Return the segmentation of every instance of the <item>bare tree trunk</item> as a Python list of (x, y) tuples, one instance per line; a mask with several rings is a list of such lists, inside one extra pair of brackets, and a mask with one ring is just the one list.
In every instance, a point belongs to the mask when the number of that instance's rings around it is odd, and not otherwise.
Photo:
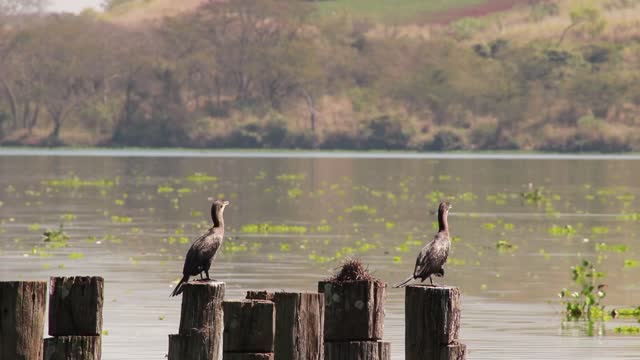
[(309, 117), (312, 134), (315, 136), (316, 134), (316, 127), (317, 113), (315, 108), (314, 105), (313, 99), (309, 93), (303, 88), (301, 90), (305, 98), (309, 111)]
[(566, 28), (564, 29), (559, 40), (556, 45), (556, 47), (560, 46), (568, 32), (570, 32), (568, 31), (582, 22), (574, 22)]
[(39, 104), (36, 104), (36, 107), (34, 112), (30, 120), (30, 122), (28, 126), (28, 132), (30, 136), (38, 120), (40, 109), (41, 108)]
[(3, 79), (1, 81), (8, 99), (9, 101), (11, 111), (12, 115), (13, 123), (14, 130), (17, 125), (18, 118), (17, 109), (17, 105), (14, 93), (13, 92), (7, 82)]

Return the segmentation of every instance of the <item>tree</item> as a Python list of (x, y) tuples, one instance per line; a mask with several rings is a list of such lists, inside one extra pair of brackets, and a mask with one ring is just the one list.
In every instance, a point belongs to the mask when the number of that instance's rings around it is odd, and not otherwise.
[(40, 13), (44, 11), (47, 6), (49, 2), (48, 0), (0, 0), (0, 14), (6, 16), (13, 16), (32, 13)]
[(33, 89), (37, 101), (49, 115), (53, 123), (53, 128), (48, 138), (50, 144), (59, 143), (60, 131), (71, 113), (91, 97), (96, 95), (98, 91), (105, 83), (104, 62), (109, 53), (102, 42), (98, 41), (103, 33), (103, 28), (101, 24), (92, 19), (79, 16), (65, 14), (50, 16), (46, 21), (28, 30), (24, 35), (23, 52), (30, 54), (25, 63), (26, 68), (25, 73), (30, 75), (30, 85)]
[(606, 21), (602, 13), (599, 9), (592, 7), (581, 7), (573, 10), (570, 13), (571, 24), (564, 29), (556, 46), (560, 46), (569, 31), (575, 28), (581, 28), (585, 31), (589, 32), (591, 36), (595, 36), (601, 33), (606, 26)]

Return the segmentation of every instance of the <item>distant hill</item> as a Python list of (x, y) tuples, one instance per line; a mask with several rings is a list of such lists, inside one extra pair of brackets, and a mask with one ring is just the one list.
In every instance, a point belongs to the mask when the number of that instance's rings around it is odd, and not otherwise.
[[(482, 16), (510, 9), (515, 5), (525, 3), (531, 3), (531, 0), (328, 0), (313, 2), (321, 16), (347, 13), (352, 15), (365, 17), (377, 21), (387, 23), (447, 23), (463, 17)], [(131, 24), (151, 20), (159, 19), (195, 9), (202, 4), (212, 0), (121, 0), (116, 2), (107, 13), (110, 19), (116, 23)]]
[(106, 12), (109, 19), (117, 23), (126, 24), (130, 24), (159, 19), (169, 16), (173, 16), (186, 11), (191, 11), (209, 0), (182, 0), (178, 1), (172, 0), (124, 0), (119, 2)]

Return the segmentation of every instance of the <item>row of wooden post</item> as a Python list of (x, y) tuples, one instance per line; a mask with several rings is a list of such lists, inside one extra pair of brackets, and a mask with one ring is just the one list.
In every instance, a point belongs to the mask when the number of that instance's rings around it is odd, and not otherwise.
[(103, 296), (103, 279), (99, 277), (52, 277), (50, 281), (49, 298), (49, 338), (43, 340), (45, 310), (46, 306), (47, 283), (43, 281), (19, 281), (0, 282), (0, 359), (41, 360), (101, 360), (101, 343)]
[[(386, 296), (386, 284), (374, 281), (336, 282), (325, 281), (318, 283), (319, 293), (301, 293), (250, 291), (244, 300), (224, 301), (225, 284), (221, 282), (192, 282), (184, 285), (179, 334), (169, 336), (168, 360), (391, 360), (390, 343), (382, 340), (384, 324), (384, 304)], [(466, 345), (458, 343), (460, 323), (460, 293), (457, 287), (417, 286), (406, 287), (405, 346), (405, 360), (431, 359), (446, 360), (464, 360), (466, 356)]]
[[(194, 282), (186, 284), (183, 293), (179, 334), (169, 336), (168, 360), (390, 360), (390, 343), (382, 341), (386, 284), (374, 281), (334, 282), (325, 281), (318, 284), (319, 293), (249, 292), (246, 299), (237, 301), (224, 301), (225, 284), (220, 282)], [(101, 360), (101, 346), (103, 291), (103, 279), (99, 277), (51, 277), (49, 300), (49, 338), (42, 340), (46, 301), (46, 282), (0, 282), (0, 359), (51, 360)], [(457, 287), (418, 286), (406, 287), (405, 310), (405, 360), (431, 359), (462, 360), (466, 355), (466, 347), (458, 342), (460, 323), (460, 293)]]

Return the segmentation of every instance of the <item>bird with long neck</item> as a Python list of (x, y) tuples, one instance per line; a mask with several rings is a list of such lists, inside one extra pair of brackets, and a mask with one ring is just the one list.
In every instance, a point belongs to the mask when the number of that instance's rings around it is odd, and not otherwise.
[(228, 201), (216, 200), (212, 202), (211, 211), (211, 215), (213, 226), (204, 234), (193, 242), (187, 253), (183, 269), (183, 277), (170, 295), (175, 296), (181, 293), (183, 284), (189, 281), (190, 276), (194, 276), (200, 274), (200, 278), (203, 279), (202, 273), (206, 273), (206, 280), (210, 280), (209, 274), (209, 270), (214, 259), (223, 242), (224, 232), (224, 219), (223, 214), (225, 207), (230, 204)]
[(443, 267), (446, 262), (451, 244), (449, 235), (448, 216), (448, 212), (452, 205), (448, 202), (441, 202), (438, 208), (438, 223), (439, 227), (438, 232), (434, 237), (432, 241), (427, 244), (420, 252), (417, 257), (413, 274), (403, 281), (393, 286), (396, 287), (403, 287), (409, 282), (414, 279), (420, 279), (422, 283), (428, 277), (433, 286), (432, 275), (440, 276), (444, 276), (444, 271)]

